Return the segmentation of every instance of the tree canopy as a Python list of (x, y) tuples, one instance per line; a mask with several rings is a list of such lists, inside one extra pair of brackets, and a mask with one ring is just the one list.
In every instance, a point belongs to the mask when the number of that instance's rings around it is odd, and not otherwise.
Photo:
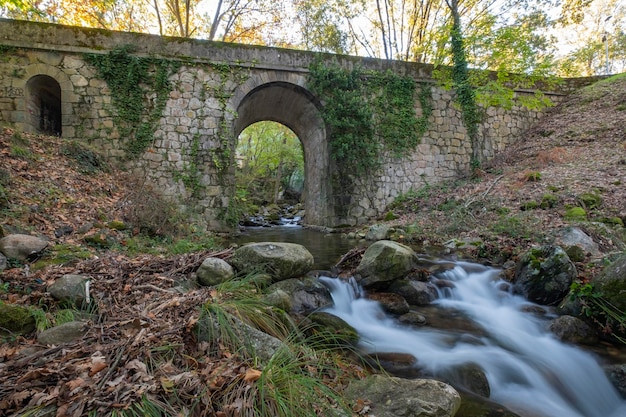
[[(283, 47), (448, 65), (452, 64), (450, 29), (454, 20), (445, 0), (296, 0), (277, 2), (264, 2), (256, 0), (92, 0), (0, 0), (0, 16), (116, 30), (146, 32), (164, 35)], [(457, 7), (460, 27), (463, 33), (469, 67), (519, 74), (576, 76), (598, 74), (620, 72), (626, 70), (626, 6), (618, 0), (460, 0)]]

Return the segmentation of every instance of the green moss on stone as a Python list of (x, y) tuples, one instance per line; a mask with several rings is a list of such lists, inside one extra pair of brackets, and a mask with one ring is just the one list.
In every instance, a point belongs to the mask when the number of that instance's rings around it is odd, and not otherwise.
[(384, 221), (389, 221), (397, 219), (397, 215), (392, 211), (388, 211), (385, 215), (384, 217)]
[(619, 217), (605, 217), (600, 219), (601, 222), (606, 224), (613, 225), (618, 225), (624, 227), (624, 223), (622, 219)]
[(580, 262), (584, 261), (585, 257), (585, 251), (579, 246), (574, 245), (567, 247), (565, 251), (569, 258), (574, 262)]
[(552, 194), (547, 193), (542, 196), (542, 200), (539, 204), (540, 208), (545, 209), (551, 208), (555, 207), (558, 201), (558, 197), (553, 194)]
[(586, 193), (580, 194), (577, 198), (578, 203), (583, 207), (587, 209), (593, 209), (598, 208), (602, 204), (602, 200), (601, 196), (595, 193), (590, 192)]
[(29, 308), (23, 306), (4, 303), (5, 302), (0, 301), (0, 335), (5, 336), (29, 333), (35, 329), (35, 319)]
[(575, 221), (582, 221), (586, 220), (587, 216), (587, 212), (581, 207), (571, 207), (566, 210), (564, 218), (565, 217), (566, 220)]
[(520, 208), (523, 212), (524, 211), (537, 209), (540, 205), (538, 202), (534, 201), (529, 201), (524, 203), (520, 206)]

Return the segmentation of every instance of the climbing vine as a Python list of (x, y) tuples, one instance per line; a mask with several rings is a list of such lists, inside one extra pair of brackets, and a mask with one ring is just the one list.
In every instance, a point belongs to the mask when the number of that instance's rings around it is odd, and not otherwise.
[(13, 46), (8, 45), (0, 44), (0, 62), (8, 62), (10, 59), (10, 54), (16, 53), (17, 49), (17, 48)]
[(456, 100), (461, 109), (463, 121), (470, 139), (472, 148), (472, 155), (471, 164), (473, 168), (478, 168), (480, 164), (479, 147), (478, 141), (479, 137), (478, 127), (481, 120), (480, 112), (476, 103), (476, 95), (474, 87), (470, 83), (469, 75), (460, 23), (456, 17), (451, 32), (451, 42), (454, 65), (452, 71), (452, 78), (456, 92)]
[(396, 158), (415, 148), (428, 127), (428, 120), (432, 112), (432, 106), (429, 86), (423, 84), (418, 96), (422, 109), (422, 114), (420, 118), (416, 116), (414, 107), (415, 103), (416, 83), (413, 79), (400, 76), (391, 72), (364, 71), (360, 69), (347, 70), (334, 66), (327, 66), (319, 62), (311, 65), (309, 86), (314, 93), (323, 100), (322, 116), (331, 130), (331, 155), (345, 173), (360, 174), (380, 168), (382, 151), (388, 151)]
[(85, 60), (96, 68), (100, 77), (106, 81), (111, 91), (112, 98), (116, 111), (114, 118), (116, 125), (121, 136), (127, 139), (126, 145), (129, 156), (136, 157), (146, 150), (152, 142), (158, 122), (166, 105), (168, 97), (172, 87), (169, 77), (182, 65), (173, 61), (151, 57), (140, 57), (131, 54), (133, 47), (127, 45), (113, 50), (104, 55), (90, 53), (85, 55)]

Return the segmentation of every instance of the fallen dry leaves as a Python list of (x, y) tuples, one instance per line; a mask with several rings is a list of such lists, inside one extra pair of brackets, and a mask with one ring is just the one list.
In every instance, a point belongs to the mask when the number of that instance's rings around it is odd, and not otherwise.
[(199, 404), (198, 409), (210, 416), (214, 411), (210, 393), (235, 380), (256, 381), (254, 370), (245, 368), (234, 356), (211, 353), (206, 343), (196, 343), (192, 325), (198, 321), (200, 306), (211, 297), (209, 288), (195, 288), (183, 293), (178, 288), (207, 256), (228, 257), (232, 251), (225, 251), (190, 254), (168, 259), (145, 256), (133, 259), (112, 253), (80, 263), (71, 268), (54, 267), (26, 275), (23, 268), (4, 271), (3, 280), (11, 285), (29, 286), (29, 293), (21, 302), (25, 304), (54, 303), (45, 295), (45, 284), (66, 273), (80, 273), (92, 277), (91, 292), (97, 306), (88, 322), (89, 331), (74, 343), (58, 346), (41, 346), (34, 339), (21, 337), (0, 347), (0, 414), (5, 415), (33, 407), (58, 406), (57, 415), (79, 416), (91, 411), (104, 416), (112, 410), (126, 408), (146, 396), (153, 399), (193, 397)]

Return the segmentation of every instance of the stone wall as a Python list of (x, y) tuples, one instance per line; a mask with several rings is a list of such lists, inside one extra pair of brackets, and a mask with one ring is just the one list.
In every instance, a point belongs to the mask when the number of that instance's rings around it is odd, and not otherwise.
[[(429, 128), (413, 153), (401, 159), (386, 155), (382, 174), (369, 178), (361, 178), (353, 195), (353, 203), (348, 216), (340, 220), (346, 224), (358, 224), (382, 214), (388, 205), (401, 195), (418, 190), (424, 186), (458, 178), (469, 173), (472, 154), (472, 148), (462, 121), (462, 116), (453, 99), (453, 92), (432, 86), (433, 112), (429, 119)], [(522, 137), (522, 133), (538, 121), (543, 113), (521, 107), (514, 107), (508, 110), (500, 107), (490, 107), (484, 110), (486, 118), (480, 126), (479, 130), (482, 141), (482, 158), (486, 161), (505, 149), (508, 145)], [(557, 102), (564, 96), (560, 95), (551, 95), (552, 101)], [(421, 110), (418, 106), (415, 111), (420, 114)], [(530, 94), (522, 92), (517, 94)]]
[[(284, 124), (293, 130), (302, 142), (305, 158), (305, 206), (307, 223), (325, 226), (362, 223), (381, 214), (396, 197), (423, 186), (454, 178), (469, 171), (471, 147), (451, 92), (436, 86), (431, 79), (432, 66), (421, 64), (322, 54), (299, 51), (106, 31), (0, 19), (0, 125), (11, 125), (25, 130), (40, 131), (47, 126), (64, 138), (89, 142), (170, 198), (213, 230), (229, 230), (226, 220), (234, 194), (234, 154), (236, 138), (245, 127), (257, 121), (270, 120)], [(369, 70), (389, 70), (431, 84), (433, 110), (427, 132), (413, 153), (398, 160), (386, 155), (382, 171), (368, 178), (358, 178), (354, 189), (347, 198), (337, 199), (332, 185), (333, 167), (329, 152), (329, 136), (319, 110), (322, 103), (306, 88), (308, 67), (316, 59), (323, 59), (349, 69), (357, 65)], [(134, 44), (134, 54), (176, 61), (181, 65), (169, 78), (172, 85), (165, 108), (155, 127), (153, 143), (144, 152), (130, 159), (127, 150), (129, 138), (123, 137), (116, 123), (116, 108), (108, 85), (85, 59), (85, 53), (105, 54), (119, 46)], [(485, 110), (486, 118), (480, 130), (483, 141), (482, 156), (488, 160), (518, 137), (540, 117), (540, 113), (519, 108), (508, 109), (491, 107)], [(58, 101), (61, 125), (55, 130), (55, 105)], [(547, 92), (555, 102), (562, 98), (563, 92)], [(154, 97), (149, 95), (144, 99), (147, 107), (154, 106)], [(422, 113), (417, 99), (415, 112)]]

